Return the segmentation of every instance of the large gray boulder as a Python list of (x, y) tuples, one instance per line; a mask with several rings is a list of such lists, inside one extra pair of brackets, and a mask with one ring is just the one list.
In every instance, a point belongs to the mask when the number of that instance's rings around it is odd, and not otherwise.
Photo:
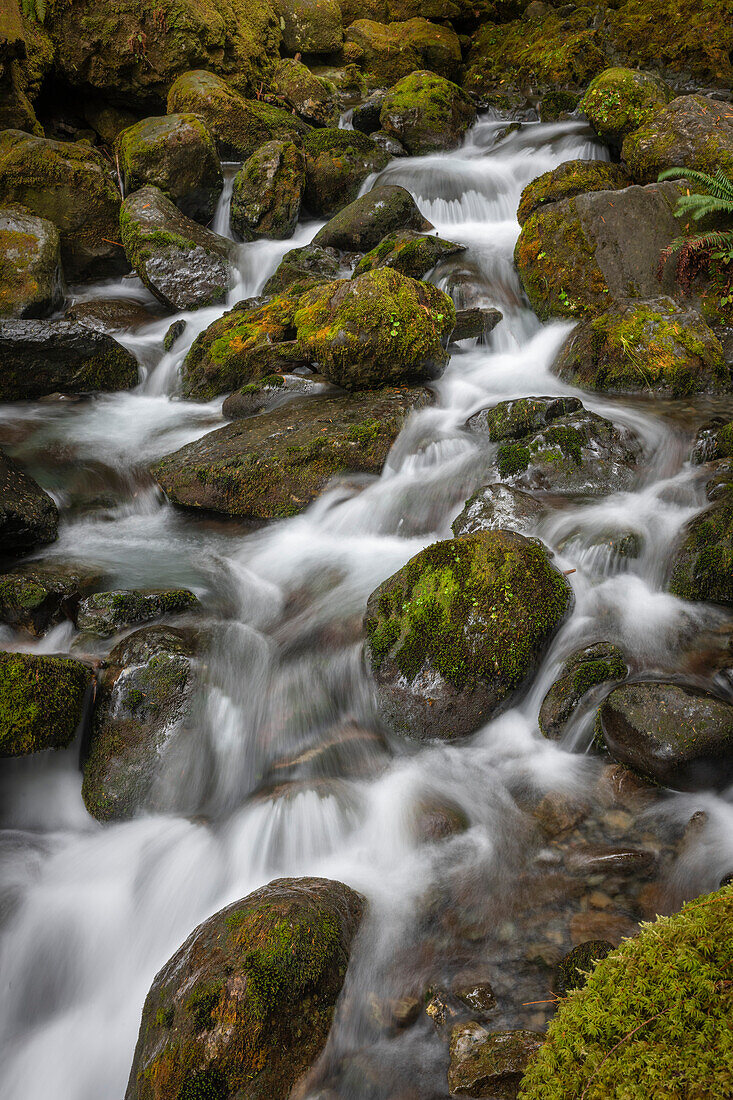
[(719, 169), (729, 176), (733, 176), (733, 121), (730, 104), (701, 95), (679, 96), (657, 113), (645, 124), (626, 137), (622, 147), (622, 159), (634, 178), (643, 183), (655, 180), (664, 169), (680, 167), (693, 169), (713, 174)]
[(341, 210), (316, 234), (312, 243), (322, 248), (333, 248), (349, 252), (355, 251), (365, 253), (376, 247), (389, 234), (409, 230), (424, 232), (433, 228), (432, 224), (423, 216), (409, 192), (403, 187), (391, 185), (379, 185)]

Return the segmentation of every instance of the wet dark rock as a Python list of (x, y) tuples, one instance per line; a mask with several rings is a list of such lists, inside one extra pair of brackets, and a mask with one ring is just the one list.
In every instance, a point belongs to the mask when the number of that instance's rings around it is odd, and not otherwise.
[(688, 305), (681, 306), (667, 297), (641, 302), (636, 299), (613, 303), (610, 309), (591, 319), (582, 320), (561, 350), (553, 368), (562, 379), (585, 389), (619, 393), (650, 391), (676, 398), (695, 393), (729, 393), (733, 388), (733, 370), (726, 362), (720, 342), (698, 311)]
[(725, 783), (733, 770), (733, 706), (705, 691), (672, 683), (639, 682), (625, 684), (615, 689), (602, 704), (598, 716), (598, 731), (611, 755), (646, 779), (675, 789), (696, 790)]
[(170, 352), (175, 344), (185, 331), (188, 323), (182, 319), (178, 319), (170, 325), (166, 332), (163, 343), (165, 352)]
[(589, 529), (581, 530), (570, 534), (559, 542), (558, 549), (582, 558), (584, 566), (602, 574), (621, 571), (628, 567), (628, 563), (641, 555), (644, 547), (644, 539), (639, 533), (631, 530), (611, 529), (596, 531)]
[(237, 419), (273, 409), (294, 397), (315, 394), (327, 384), (322, 376), (315, 374), (303, 377), (296, 375), (277, 375), (266, 376), (260, 381), (247, 384), (228, 396), (224, 401), (222, 407), (222, 414), (229, 419)]
[(452, 1096), (486, 1097), (513, 1100), (517, 1095), (522, 1077), (529, 1061), (543, 1043), (544, 1035), (528, 1030), (502, 1031), (489, 1032), (477, 1022), (456, 1025), (453, 1029), (450, 1042), (450, 1066), (448, 1072), (448, 1086)]
[(445, 346), (454, 325), (455, 314), (451, 299), (433, 285), (408, 278), (387, 267), (379, 267), (351, 280), (341, 280), (315, 287), (301, 298), (294, 316), (298, 343), (307, 358), (318, 366), (327, 380), (350, 390), (433, 379), (442, 373), (448, 358)]
[(492, 308), (472, 307), (456, 311), (456, 323), (451, 336), (451, 343), (473, 338), (483, 341), (503, 318), (503, 314), (498, 309)]
[(624, 169), (613, 163), (595, 160), (574, 160), (565, 162), (557, 167), (541, 175), (527, 185), (523, 191), (517, 213), (517, 219), (522, 226), (532, 214), (546, 206), (587, 192), (619, 190), (628, 187), (632, 181)]
[(324, 732), (315, 744), (310, 743), (280, 757), (271, 764), (264, 784), (266, 788), (288, 783), (319, 781), (325, 779), (358, 778), (368, 778), (383, 770), (388, 760), (386, 745), (380, 734), (353, 721), (336, 724)]
[(423, 217), (410, 193), (404, 188), (392, 185), (379, 185), (344, 208), (323, 227), (314, 237), (313, 244), (325, 248), (330, 247), (349, 252), (368, 252), (375, 247), (389, 234), (405, 230), (426, 231), (434, 227)]
[(636, 880), (647, 877), (656, 869), (657, 857), (653, 851), (637, 848), (616, 848), (599, 845), (586, 845), (585, 847), (572, 849), (566, 853), (566, 865), (571, 872), (588, 876), (600, 875), (619, 876), (633, 876)]
[(647, 124), (653, 123), (656, 117), (672, 98), (672, 91), (656, 74), (620, 67), (606, 69), (594, 78), (578, 106), (580, 111), (587, 117), (597, 134), (616, 150), (620, 150), (623, 138)]
[(468, 429), (499, 445), (494, 460), (497, 478), (522, 490), (597, 495), (634, 487), (642, 451), (639, 441), (629, 430), (586, 410), (576, 398), (537, 397), (506, 401), (475, 414), (468, 421)]
[(352, 123), (355, 129), (370, 135), (381, 129), (380, 116), (381, 109), (387, 94), (386, 90), (379, 90), (372, 93), (365, 101), (354, 108), (352, 116)]
[(466, 247), (437, 237), (406, 230), (384, 237), (379, 245), (361, 258), (354, 271), (354, 278), (376, 268), (388, 267), (414, 279), (422, 279), (442, 260), (464, 251)]
[(398, 139), (411, 155), (420, 155), (453, 149), (460, 145), (467, 131), (476, 119), (476, 110), (472, 100), (461, 88), (440, 76), (428, 71), (417, 71), (402, 79), (389, 90), (381, 108), (380, 119), (383, 129)]
[(19, 756), (50, 748), (63, 748), (70, 744), (82, 717), (85, 695), (91, 680), (91, 670), (81, 662), (67, 658), (19, 653), (0, 652), (0, 756)]
[(37, 545), (54, 541), (57, 536), (59, 517), (57, 506), (48, 494), (4, 452), (0, 449), (0, 552), (9, 553), (26, 551)]
[(367, 654), (375, 681), (381, 717), (397, 732), (419, 739), (452, 739), (469, 734), (509, 702), (530, 677), (571, 606), (572, 597), (568, 582), (550, 562), (544, 548), (514, 532), (493, 530), (429, 545), (370, 595), (364, 620)]
[(606, 940), (591, 940), (580, 944), (574, 948), (562, 958), (558, 965), (557, 994), (564, 995), (574, 989), (584, 988), (588, 980), (588, 972), (593, 970), (595, 964), (615, 949), (613, 944)]
[(451, 984), (451, 992), (455, 997), (474, 1013), (484, 1018), (491, 1014), (497, 1008), (497, 999), (489, 979), (479, 973), (470, 971), (458, 973)]
[(733, 604), (733, 478), (730, 471), (723, 467), (719, 474), (708, 482), (707, 491), (710, 506), (686, 525), (673, 558), (669, 590), (675, 595), (687, 600), (705, 600), (729, 605)]
[(729, 458), (733, 458), (733, 422), (727, 422), (718, 416), (698, 430), (690, 459), (693, 464), (700, 464)]
[(230, 282), (229, 260), (233, 258), (232, 243), (184, 216), (172, 202), (157, 187), (145, 186), (125, 199), (120, 214), (120, 233), (127, 257), (145, 285), (168, 308), (175, 311), (201, 308), (224, 301)]
[(377, 130), (370, 135), (375, 143), (389, 158), (406, 157), (408, 154), (406, 149), (396, 137), (384, 130)]
[[(153, 313), (138, 301), (128, 298), (94, 298), (73, 304), (66, 312), (64, 320), (83, 325), (98, 332), (107, 333), (134, 331), (159, 319), (159, 315)], [(181, 324), (186, 322), (175, 322)]]
[(238, 420), (162, 459), (150, 472), (175, 504), (259, 519), (270, 519), (297, 514), (326, 487), (331, 477), (352, 472), (379, 474), (409, 411), (430, 404), (431, 394), (420, 386), (412, 390), (383, 389), (372, 393), (327, 395), (296, 400), (255, 418)]
[(295, 284), (304, 289), (317, 283), (331, 281), (340, 274), (340, 264), (337, 252), (334, 249), (311, 244), (300, 248), (293, 249), (286, 253), (275, 271), (265, 284), (263, 293), (267, 295), (278, 294)]
[(283, 59), (277, 67), (273, 75), (272, 84), (273, 88), (306, 123), (316, 127), (338, 127), (340, 112), (333, 85), (329, 86), (325, 81), (316, 76), (301, 62), (293, 59)]
[(63, 298), (63, 276), (60, 257), (60, 242), (57, 228), (51, 221), (31, 214), (19, 205), (0, 206), (0, 317), (32, 318), (46, 316), (61, 305)]
[(199, 603), (194, 594), (186, 589), (141, 589), (98, 592), (82, 600), (77, 613), (77, 625), (80, 631), (104, 637), (108, 637), (130, 626), (170, 615), (188, 612), (199, 608)]
[(0, 576), (0, 621), (18, 629), (22, 629), (33, 635), (41, 635), (52, 625), (68, 619), (75, 623), (79, 601), (104, 583), (105, 572), (83, 563), (46, 562), (40, 561), (21, 566), (11, 572)]
[(67, 279), (85, 280), (124, 273), (127, 267), (123, 251), (117, 244), (120, 197), (107, 162), (86, 142), (58, 142), (15, 130), (0, 131), (0, 204), (17, 203), (38, 217), (52, 222), (59, 232), (62, 262)]
[(560, 676), (546, 694), (539, 711), (539, 727), (544, 736), (556, 740), (561, 738), (572, 716), (584, 697), (592, 688), (610, 681), (619, 680), (628, 675), (628, 669), (623, 652), (611, 643), (599, 642), (580, 649), (565, 662)]
[(241, 240), (248, 241), (260, 238), (275, 239), (287, 239), (293, 235), (299, 216), (305, 181), (305, 160), (302, 152), (294, 143), (272, 142), (265, 144), (252, 155), (234, 179), (230, 219), (232, 229)]
[(582, 193), (536, 210), (524, 224), (515, 248), (515, 261), (525, 290), (534, 309), (543, 320), (555, 316), (581, 317), (585, 312), (603, 312), (613, 300), (635, 298), (647, 300), (676, 292), (675, 263), (665, 265), (661, 282), (659, 278), (660, 255), (681, 233), (674, 212), (682, 188), (676, 183), (661, 183), (643, 187), (634, 186), (621, 190)]
[(0, 401), (28, 400), (53, 393), (79, 393), (130, 389), (138, 383), (138, 364), (134, 356), (110, 335), (97, 332), (81, 324), (65, 321), (33, 320), (0, 320), (0, 358), (3, 368), (0, 378)]
[(185, 803), (185, 784), (177, 783), (175, 791), (156, 789), (156, 781), (175, 749), (191, 732), (187, 725), (198, 680), (196, 656), (199, 649), (194, 631), (158, 626), (140, 629), (127, 637), (111, 651), (101, 675), (91, 737), (83, 764), (82, 796), (89, 813), (100, 821), (124, 820), (143, 810), (181, 811), (188, 809)]
[(185, 216), (206, 224), (212, 219), (223, 185), (223, 178), (214, 138), (199, 117), (193, 114), (171, 114), (161, 117), (146, 118), (125, 130), (117, 137), (116, 148), (126, 194), (149, 184), (162, 190)]
[(453, 522), (452, 529), (454, 535), (459, 536), (485, 530), (504, 528), (525, 534), (532, 530), (545, 510), (545, 506), (530, 494), (500, 483), (495, 483), (483, 487), (475, 492), (466, 502), (462, 511)]
[(729, 176), (733, 175), (733, 123), (729, 104), (701, 95), (679, 96), (657, 113), (643, 126), (626, 137), (622, 147), (622, 160), (635, 180), (644, 183), (656, 180), (660, 172), (669, 168), (683, 167), (712, 174), (719, 169)]
[[(387, 165), (389, 158), (370, 137), (357, 131), (329, 128), (312, 131), (303, 141), (303, 148), (306, 158), (306, 181), (304, 201), (311, 213), (319, 217), (330, 217), (357, 199), (361, 186), (368, 176), (383, 169)], [(320, 233), (313, 241), (318, 244), (329, 243), (319, 239)]]
[(213, 136), (222, 159), (245, 161), (263, 144), (273, 140), (301, 142), (310, 129), (307, 124), (289, 112), (259, 100), (246, 99), (230, 84), (212, 72), (193, 70), (177, 78), (168, 92), (168, 113), (193, 113), (201, 118)]
[(364, 911), (364, 899), (343, 884), (323, 879), (279, 879), (222, 910), (199, 926), (155, 978), (143, 1009), (141, 1026), (125, 1100), (154, 1100), (152, 1083), (164, 1072), (169, 1094), (183, 1098), (239, 1096), (243, 1100), (286, 1100), (296, 1082), (318, 1059), (330, 1030), (335, 1005), (345, 977), (350, 951)]

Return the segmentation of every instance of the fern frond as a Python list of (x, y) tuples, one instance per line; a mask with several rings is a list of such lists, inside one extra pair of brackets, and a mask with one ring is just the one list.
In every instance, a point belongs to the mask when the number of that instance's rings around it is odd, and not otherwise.
[(728, 246), (733, 245), (733, 230), (729, 231), (713, 231), (709, 233), (690, 238), (682, 239), (684, 247), (690, 252), (696, 252), (715, 247)]

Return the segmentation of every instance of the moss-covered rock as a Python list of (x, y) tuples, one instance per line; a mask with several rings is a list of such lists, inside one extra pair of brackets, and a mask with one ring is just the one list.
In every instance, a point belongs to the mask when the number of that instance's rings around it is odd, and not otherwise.
[(325, 489), (331, 477), (352, 472), (379, 474), (410, 410), (430, 404), (430, 393), (422, 387), (410, 390), (383, 389), (375, 393), (326, 395), (299, 399), (256, 417), (236, 421), (169, 455), (150, 470), (171, 501), (182, 506), (259, 519), (274, 519), (297, 514)]
[(543, 207), (587, 192), (619, 190), (628, 187), (632, 181), (624, 169), (613, 163), (598, 161), (573, 160), (566, 162), (536, 178), (523, 190), (517, 213), (518, 224), (523, 225), (532, 214)]
[(708, 484), (707, 491), (711, 505), (701, 514), (689, 522), (682, 533), (681, 540), (674, 554), (669, 589), (673, 594), (687, 600), (704, 600), (733, 606), (733, 479), (730, 472), (724, 470), (722, 474), (713, 478)]
[(80, 600), (100, 586), (104, 579), (104, 572), (84, 564), (45, 562), (30, 563), (0, 577), (0, 620), (16, 629), (22, 629), (33, 635), (41, 635), (52, 625), (67, 620), (75, 621)]
[(728, 393), (733, 387), (733, 374), (725, 359), (720, 341), (693, 307), (678, 306), (670, 297), (647, 302), (631, 301), (614, 303), (607, 311), (595, 317), (584, 319), (566, 341), (553, 367), (561, 378), (585, 389), (622, 393), (646, 390), (678, 397), (696, 393)]
[(473, 534), (430, 545), (370, 595), (364, 620), (368, 658), (376, 683), (380, 714), (397, 731), (418, 739), (451, 739), (469, 734), (509, 702), (529, 677), (570, 608), (573, 596), (566, 580), (551, 563), (543, 547), (514, 532), (500, 530)]
[(380, 113), (386, 94), (386, 90), (376, 90), (365, 101), (354, 108), (352, 114), (352, 123), (355, 129), (367, 134), (372, 134), (380, 129)]
[(342, 14), (338, 0), (274, 0), (275, 9), (279, 17), (282, 31), (282, 45), (287, 53), (332, 54), (340, 50), (343, 40)]
[(198, 927), (155, 978), (144, 1005), (140, 1030), (125, 1100), (227, 1100), (236, 1096), (242, 1100), (286, 1100), (295, 1084), (319, 1057), (331, 1027), (335, 1004), (344, 981), (351, 947), (365, 909), (361, 896), (339, 882), (322, 879), (279, 879), (221, 910)]
[(448, 1085), (451, 1096), (506, 1098), (515, 1097), (518, 1086), (530, 1060), (541, 1047), (543, 1036), (539, 1033), (523, 1029), (511, 1031), (489, 1031), (477, 1021), (453, 1026), (450, 1042), (450, 1064), (448, 1072)]
[(415, 50), (421, 60), (420, 69), (429, 70), (450, 80), (457, 80), (461, 71), (462, 52), (459, 37), (449, 25), (432, 22), (429, 12), (415, 12), (411, 18), (391, 23), (390, 27), (399, 35), (402, 40)]
[(697, 688), (652, 681), (622, 684), (605, 699), (598, 712), (597, 731), (612, 757), (646, 779), (676, 789), (697, 790), (725, 784), (733, 772), (733, 705)]
[(53, 393), (79, 393), (130, 389), (138, 383), (138, 363), (134, 356), (111, 336), (72, 322), (39, 320), (0, 320), (0, 358), (3, 368), (0, 374), (0, 401), (28, 400)]
[(726, 423), (723, 418), (716, 417), (698, 430), (690, 458), (691, 462), (696, 465), (728, 458), (733, 458), (733, 422)]
[(718, 168), (733, 178), (733, 118), (728, 104), (699, 95), (677, 97), (656, 115), (649, 122), (626, 137), (622, 147), (622, 160), (635, 180), (643, 183), (654, 181), (663, 170), (674, 167), (684, 167), (713, 174)]
[(198, 67), (227, 78), (241, 92), (253, 94), (268, 77), (277, 58), (280, 35), (277, 20), (268, 0), (74, 0), (73, 4), (53, 2), (45, 24), (56, 48), (56, 69), (63, 80), (83, 92), (144, 111), (159, 109), (172, 82), (181, 74)]
[(411, 279), (383, 266), (351, 280), (339, 280), (308, 291), (301, 299), (294, 317), (299, 345), (329, 381), (351, 390), (433, 378), (442, 372), (448, 357), (445, 346), (456, 319), (452, 300), (435, 286)]
[(173, 83), (168, 94), (167, 109), (169, 113), (193, 113), (201, 118), (215, 139), (220, 156), (224, 159), (246, 160), (265, 142), (275, 140), (300, 142), (309, 129), (306, 123), (284, 110), (258, 100), (245, 99), (228, 83), (211, 72), (193, 70), (182, 75)]
[(356, 278), (365, 273), (374, 269), (387, 267), (413, 279), (422, 279), (442, 260), (466, 250), (465, 246), (435, 237), (408, 230), (404, 230), (384, 238), (379, 245), (361, 258), (355, 269), (352, 277)]
[(91, 681), (91, 673), (87, 666), (76, 660), (31, 654), (0, 652), (0, 756), (19, 756), (50, 748), (62, 748), (70, 744), (81, 719), (86, 691)]
[(292, 59), (283, 59), (274, 72), (272, 83), (273, 88), (307, 124), (318, 127), (338, 127), (340, 112), (333, 85), (316, 76), (302, 62)]
[(190, 114), (172, 114), (145, 119), (122, 132), (117, 139), (117, 150), (125, 191), (134, 191), (149, 183), (164, 192), (186, 216), (207, 224), (211, 219), (223, 187), (223, 177), (214, 141), (206, 126), (197, 116)]
[(329, 129), (313, 130), (302, 143), (306, 157), (306, 179), (305, 202), (309, 210), (320, 217), (330, 217), (355, 200), (363, 183), (369, 175), (382, 170), (390, 160), (369, 136), (353, 130)]
[(397, 138), (412, 156), (451, 149), (459, 146), (466, 132), (476, 119), (476, 112), (472, 101), (461, 88), (436, 74), (422, 70), (413, 73), (401, 80), (390, 89), (382, 105), (380, 118), (383, 129)]
[(485, 530), (507, 529), (526, 534), (532, 530), (545, 510), (543, 503), (528, 493), (500, 483), (492, 483), (477, 490), (466, 502), (462, 510), (453, 522), (452, 527), (453, 534), (457, 537), (463, 535)]
[(235, 177), (232, 194), (230, 219), (232, 229), (241, 240), (250, 241), (258, 238), (287, 239), (293, 235), (298, 220), (305, 183), (305, 159), (301, 150), (293, 143), (272, 141), (262, 146), (249, 159)]
[(603, 70), (591, 83), (579, 105), (579, 110), (585, 114), (598, 135), (619, 150), (621, 143), (628, 134), (651, 122), (660, 111), (672, 98), (672, 92), (661, 79), (653, 74), (620, 67)]
[(186, 589), (143, 589), (139, 590), (119, 590), (98, 592), (83, 599), (77, 611), (77, 625), (80, 631), (104, 637), (109, 637), (130, 626), (169, 616), (193, 611), (200, 606), (194, 594)]
[(100, 679), (91, 737), (83, 763), (82, 797), (90, 814), (101, 821), (124, 820), (143, 810), (185, 811), (185, 784), (176, 783), (177, 798), (164, 783), (157, 785), (155, 780), (162, 779), (177, 745), (185, 738), (197, 681), (197, 635), (192, 631), (159, 626), (141, 629), (128, 636), (111, 651)]
[(424, 218), (411, 195), (405, 188), (392, 185), (379, 185), (351, 203), (332, 218), (314, 237), (313, 244), (323, 248), (333, 248), (348, 252), (355, 251), (365, 253), (376, 247), (386, 237), (405, 230), (426, 231), (434, 227)]
[(538, 722), (540, 730), (546, 737), (557, 740), (561, 738), (569, 721), (586, 694), (594, 687), (608, 682), (625, 678), (629, 672), (624, 655), (618, 647), (610, 643), (600, 642), (584, 647), (570, 656), (565, 663), (559, 677), (550, 688), (541, 704)]
[(63, 274), (61, 266), (59, 234), (54, 224), (46, 219), (34, 216), (18, 205), (0, 206), (0, 317), (15, 317), (24, 318), (45, 316), (60, 306), (63, 299)]
[(126, 255), (147, 288), (168, 308), (174, 310), (192, 310), (224, 301), (230, 283), (229, 259), (233, 258), (233, 246), (230, 242), (183, 215), (178, 209), (158, 188), (148, 185), (128, 196), (123, 203), (120, 213), (120, 232)]
[(730, 955), (730, 927), (733, 916), (733, 889), (729, 886), (716, 893), (692, 901), (675, 915), (656, 919), (598, 963), (584, 988), (573, 993), (562, 1004), (548, 1031), (547, 1040), (525, 1074), (520, 1091), (520, 1100), (565, 1100), (586, 1090), (586, 1100), (603, 1100), (610, 1096), (652, 1096), (673, 1089), (681, 1097), (725, 1096), (733, 1083), (731, 1068), (733, 1048), (725, 983)]
[(0, 448), (0, 551), (7, 553), (25, 551), (36, 545), (54, 541), (57, 536), (59, 516), (58, 509), (52, 498)]
[(629, 490), (635, 485), (642, 453), (639, 441), (629, 430), (586, 410), (576, 398), (533, 397), (507, 401), (473, 415), (468, 422), (469, 429), (498, 447), (493, 457), (496, 479), (525, 491), (597, 496), (624, 489)]
[(17, 129), (43, 137), (43, 129), (36, 118), (33, 107), (44, 79), (50, 71), (54, 53), (54, 48), (43, 27), (34, 19), (25, 17), (20, 4), (12, 0), (4, 5), (0, 15), (0, 129)]
[(301, 248), (293, 249), (286, 253), (275, 271), (265, 284), (263, 292), (268, 295), (279, 294), (295, 284), (304, 289), (319, 282), (332, 281), (340, 273), (340, 265), (338, 255), (334, 249), (321, 247), (315, 243)]
[(578, 317), (587, 312), (603, 312), (610, 300), (631, 298), (650, 299), (673, 292), (676, 285), (674, 264), (667, 264), (659, 282), (660, 253), (680, 234), (674, 212), (681, 189), (677, 184), (665, 183), (644, 187), (632, 186), (620, 191), (604, 191), (581, 194), (539, 209), (524, 223), (515, 248), (515, 261), (525, 290), (535, 311), (543, 320), (555, 315)]
[(451, 79), (458, 77), (461, 60), (460, 42), (454, 31), (447, 27), (442, 27), (423, 18), (414, 18), (401, 22), (384, 23), (368, 18), (359, 18), (350, 25), (345, 34), (345, 42), (357, 45), (362, 52), (362, 65), (371, 84), (380, 88), (388, 87), (414, 71), (427, 69)]
[(65, 273), (71, 279), (82, 280), (123, 273), (127, 268), (123, 251), (117, 243), (120, 198), (107, 163), (88, 143), (52, 141), (15, 130), (0, 131), (0, 203), (19, 203), (30, 212), (53, 223), (59, 231), (62, 260)]

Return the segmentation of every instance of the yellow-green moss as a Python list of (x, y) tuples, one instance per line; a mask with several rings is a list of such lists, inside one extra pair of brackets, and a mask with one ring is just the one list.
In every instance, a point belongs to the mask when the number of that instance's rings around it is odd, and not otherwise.
[(587, 116), (597, 133), (608, 140), (618, 144), (624, 136), (653, 119), (672, 97), (671, 91), (658, 77), (631, 69), (617, 67), (603, 70), (591, 83), (578, 108)]
[(542, 207), (586, 192), (613, 190), (625, 188), (631, 184), (631, 179), (620, 166), (608, 162), (576, 160), (566, 162), (558, 167), (539, 176), (524, 188), (517, 212), (517, 219), (522, 226), (532, 214)]
[(551, 205), (531, 215), (524, 224), (516, 244), (514, 257), (523, 285), (533, 307), (542, 320), (555, 316), (578, 317), (594, 305), (599, 306), (608, 292), (607, 284), (595, 259), (595, 247), (585, 234), (577, 217), (569, 217), (567, 209)]
[(70, 743), (81, 718), (84, 698), (91, 676), (88, 668), (80, 662), (65, 658), (40, 656), (16, 653), (0, 653), (0, 755), (23, 755), (52, 747), (57, 748), (64, 747)]

